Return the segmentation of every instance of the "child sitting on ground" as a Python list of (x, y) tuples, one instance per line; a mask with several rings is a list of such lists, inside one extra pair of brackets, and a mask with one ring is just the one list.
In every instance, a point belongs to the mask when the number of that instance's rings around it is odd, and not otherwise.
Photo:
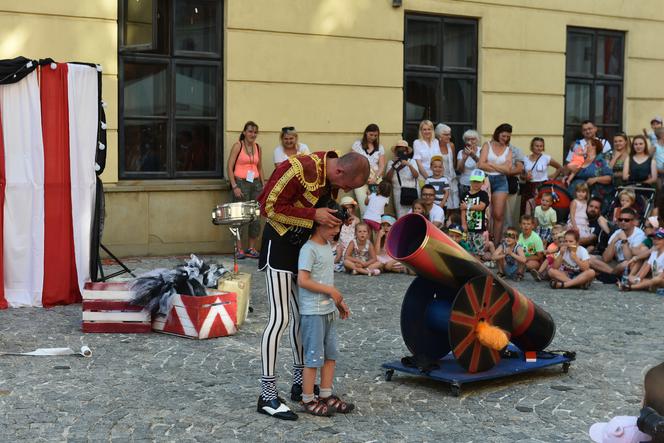
[(435, 198), (434, 203), (444, 210), (450, 193), (450, 184), (448, 179), (444, 175), (444, 170), (443, 157), (439, 155), (435, 155), (431, 158), (430, 165), (432, 175), (426, 179), (425, 184), (429, 184), (433, 186), (435, 190)]
[(481, 260), (486, 261), (490, 260), (494, 250), (492, 243), (486, 240), (485, 233), (487, 230), (487, 221), (485, 213), (490, 202), (488, 194), (481, 189), (485, 179), (486, 175), (482, 169), (476, 169), (471, 173), (470, 180), (470, 190), (462, 196), (460, 205), (462, 225), (467, 234), (467, 240), (471, 250), (471, 253)]
[[(648, 260), (642, 264), (636, 276), (629, 276), (627, 282), (618, 281), (619, 290), (626, 291), (643, 289), (654, 290), (664, 286), (664, 229), (658, 228), (653, 237), (654, 246)], [(650, 279), (646, 278), (650, 273), (652, 274)]]
[(636, 210), (635, 206), (636, 202), (636, 196), (634, 191), (627, 189), (623, 189), (618, 195), (618, 199), (620, 206), (616, 207), (614, 211), (612, 220), (614, 224), (618, 225), (618, 219), (623, 208), (631, 208)]
[[(330, 416), (334, 413), (348, 413), (354, 409), (354, 405), (346, 402), (332, 393), (335, 365), (338, 358), (335, 320), (337, 309), (342, 320), (348, 318), (350, 311), (343, 298), (342, 294), (334, 287), (333, 256), (329, 242), (339, 234), (339, 227), (331, 227), (314, 223), (314, 231), (312, 236), (299, 251), (297, 282), (299, 288), (298, 297), (300, 316), (299, 320), (305, 366), (303, 370), (301, 405), (304, 411), (315, 416)], [(320, 367), (320, 388), (318, 399), (314, 394), (315, 378)]]
[(552, 241), (546, 246), (545, 259), (540, 266), (540, 267), (536, 276), (534, 276), (537, 281), (540, 281), (544, 279), (548, 279), (548, 270), (553, 264), (555, 257), (564, 241), (565, 226), (562, 224), (555, 224), (552, 229), (552, 235), (551, 233)]
[(456, 224), (451, 224), (447, 231), (447, 235), (454, 241), (459, 244), (462, 248), (468, 252), (470, 252), (470, 246), (463, 238), (463, 229), (460, 225)]
[(578, 231), (574, 230), (568, 230), (565, 234), (563, 243), (548, 273), (551, 280), (550, 285), (552, 289), (579, 287), (585, 289), (589, 288), (595, 276), (595, 271), (590, 268), (590, 256), (586, 249), (582, 246), (578, 245), (579, 237)]
[(538, 276), (538, 270), (544, 258), (544, 246), (542, 241), (538, 234), (533, 231), (534, 225), (534, 220), (533, 216), (524, 214), (520, 219), (520, 225), (522, 232), (519, 236), (518, 241), (523, 248), (527, 259), (526, 264), (526, 268), (537, 281)]
[(423, 216), (428, 220), (429, 214), (426, 208), (425, 201), (421, 199), (417, 199), (413, 201), (411, 208), (411, 212), (417, 214), (419, 214)]
[(355, 239), (350, 242), (345, 254), (344, 265), (347, 271), (355, 275), (359, 274), (368, 275), (379, 275), (381, 264), (377, 259), (373, 245), (369, 239), (369, 228), (366, 223), (362, 222), (356, 225), (355, 232)]
[(539, 235), (543, 242), (547, 245), (552, 242), (552, 231), (553, 227), (557, 222), (557, 213), (552, 207), (553, 201), (553, 197), (551, 193), (543, 193), (541, 199), (541, 204), (535, 208), (534, 215), (537, 224), (535, 232)]
[(355, 238), (355, 228), (359, 221), (358, 217), (355, 214), (357, 206), (357, 202), (350, 196), (344, 196), (340, 202), (340, 206), (345, 209), (348, 216), (341, 226), (339, 238), (335, 253), (335, 272), (344, 272), (344, 260), (345, 252), (348, 246)]
[(384, 179), (378, 186), (377, 193), (372, 193), (366, 197), (365, 202), (366, 207), (363, 216), (363, 221), (370, 227), (372, 231), (376, 232), (380, 230), (381, 217), (384, 213), (385, 207), (389, 202), (392, 190), (392, 186), (390, 182)]
[(499, 270), (497, 276), (511, 278), (517, 281), (522, 281), (527, 259), (523, 247), (517, 241), (518, 233), (517, 229), (509, 226), (505, 232), (503, 240), (493, 254), (493, 259), (497, 262)]
[(391, 258), (386, 252), (385, 247), (387, 236), (391, 227), (396, 221), (394, 217), (390, 215), (383, 215), (381, 219), (381, 228), (376, 235), (374, 243), (374, 248), (376, 252), (378, 261), (379, 261), (384, 272), (389, 272), (402, 273), (407, 272), (407, 268), (400, 262)]

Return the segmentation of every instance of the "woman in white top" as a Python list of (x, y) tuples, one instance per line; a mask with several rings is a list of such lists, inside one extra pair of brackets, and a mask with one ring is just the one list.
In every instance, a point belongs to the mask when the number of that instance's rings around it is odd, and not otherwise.
[(479, 160), (481, 150), (480, 145), (480, 136), (478, 132), (472, 129), (464, 132), (463, 137), (464, 145), (464, 149), (459, 151), (457, 155), (457, 166), (456, 170), (460, 174), (458, 178), (459, 182), (459, 195), (462, 196), (470, 191), (470, 176), (473, 170), (477, 168), (477, 163)]
[(492, 193), (491, 204), (493, 227), (493, 240), (498, 241), (502, 239), (504, 219), (508, 194), (508, 189), (507, 174), (511, 173), (512, 163), (512, 152), (509, 146), (512, 130), (512, 126), (506, 123), (497, 126), (492, 136), (492, 140), (484, 144), (481, 151), (478, 167), (486, 172), (489, 179)]
[(391, 181), (393, 198), (397, 218), (407, 214), (410, 208), (411, 204), (401, 204), (401, 187), (418, 189), (418, 185), (417, 181), (418, 177), (417, 165), (415, 161), (411, 158), (413, 151), (405, 140), (400, 140), (392, 149), (394, 153), (394, 157), (389, 167), (385, 176), (385, 180)]
[(386, 161), (384, 148), (380, 143), (380, 130), (377, 124), (369, 124), (364, 131), (362, 139), (354, 142), (352, 146), (352, 150), (366, 157), (369, 162), (370, 168), (370, 174), (366, 184), (363, 186), (354, 190), (356, 198), (360, 208), (360, 212), (364, 214), (365, 208), (365, 199), (369, 192), (369, 185), (375, 185), (380, 182), (384, 173)]
[(274, 149), (274, 159), (275, 169), (281, 163), (289, 158), (289, 157), (300, 154), (309, 154), (310, 152), (307, 145), (298, 142), (298, 133), (293, 126), (281, 128), (280, 138), (281, 144)]
[(419, 138), (413, 142), (414, 153), (413, 158), (416, 162), (418, 167), (418, 171), (422, 178), (425, 179), (432, 175), (430, 164), (431, 158), (436, 155), (442, 155), (440, 149), (438, 140), (434, 137), (434, 124), (429, 120), (423, 120), (419, 126)]
[(456, 171), (456, 156), (455, 145), (451, 141), (451, 127), (441, 123), (435, 127), (435, 135), (439, 142), (439, 147), (443, 159), (444, 171), (443, 175), (448, 179), (450, 186), (450, 193), (445, 206), (447, 214), (456, 212), (459, 208), (459, 194), (458, 181)]
[(531, 141), (530, 146), (531, 154), (524, 158), (524, 167), (523, 176), (525, 183), (521, 189), (521, 204), (520, 215), (526, 214), (526, 207), (529, 200), (536, 197), (538, 188), (546, 181), (549, 180), (548, 170), (550, 166), (556, 168), (556, 170), (552, 177), (558, 176), (562, 169), (561, 165), (549, 155), (544, 153), (545, 147), (544, 139), (540, 137), (534, 137)]

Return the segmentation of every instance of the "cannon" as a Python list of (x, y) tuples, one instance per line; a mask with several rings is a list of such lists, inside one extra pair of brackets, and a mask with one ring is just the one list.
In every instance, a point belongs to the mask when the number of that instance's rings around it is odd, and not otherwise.
[(401, 310), (401, 332), (405, 343), (420, 367), (425, 367), (452, 353), (456, 362), (471, 374), (490, 370), (501, 361), (501, 353), (511, 341), (522, 352), (543, 351), (553, 340), (556, 330), (554, 321), (548, 313), (502, 279), (496, 276), (479, 261), (422, 216), (418, 214), (408, 214), (397, 221), (391, 228), (386, 241), (386, 250), (389, 255), (414, 271), (417, 275), (405, 294)]

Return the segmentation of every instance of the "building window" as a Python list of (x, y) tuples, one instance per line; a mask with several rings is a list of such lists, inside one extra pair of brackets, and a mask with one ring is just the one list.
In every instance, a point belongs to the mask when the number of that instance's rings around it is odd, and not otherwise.
[(565, 115), (565, 150), (569, 149), (572, 142), (581, 137), (580, 126), (584, 120), (591, 120), (599, 127), (598, 136), (611, 141), (614, 134), (621, 131), (622, 123), (624, 56), (624, 32), (569, 27), (567, 33), (566, 74)]
[(404, 110), (404, 137), (411, 142), (418, 137), (418, 127), (420, 122), (425, 119), (444, 123), (451, 127), (453, 140), (458, 144), (464, 131), (476, 127), (477, 67), (477, 20), (423, 15), (407, 14), (406, 19), (405, 47)]
[(222, 50), (222, 16), (223, 6), (221, 0), (119, 0), (119, 96), (120, 114), (119, 137), (119, 174), (121, 179), (218, 178), (222, 176)]

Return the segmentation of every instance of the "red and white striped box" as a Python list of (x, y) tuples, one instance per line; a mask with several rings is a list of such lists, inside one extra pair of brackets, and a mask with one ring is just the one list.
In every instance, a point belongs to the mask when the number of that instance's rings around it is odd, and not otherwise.
[(82, 331), (88, 333), (146, 333), (151, 332), (151, 314), (141, 306), (132, 305), (130, 302), (132, 294), (127, 283), (119, 282), (88, 282), (84, 285), (82, 308)]
[(234, 335), (237, 331), (237, 295), (233, 292), (216, 292), (206, 296), (193, 296), (177, 294), (172, 299), (172, 307), (166, 316), (162, 315), (155, 316), (152, 323), (152, 327), (154, 331), (166, 333), (197, 339), (206, 339)]

